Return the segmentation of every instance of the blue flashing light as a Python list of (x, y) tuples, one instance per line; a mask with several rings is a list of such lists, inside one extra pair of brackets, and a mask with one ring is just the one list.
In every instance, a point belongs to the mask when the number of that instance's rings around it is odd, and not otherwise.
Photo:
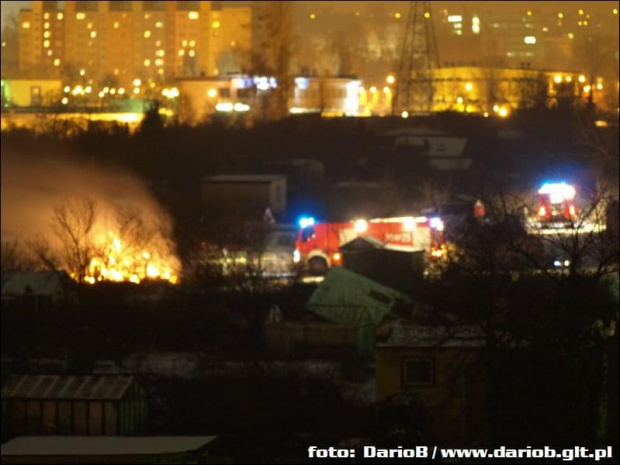
[(308, 226), (313, 226), (315, 223), (315, 219), (312, 217), (301, 217), (298, 222), (300, 227), (303, 228), (310, 227)]
[(295, 80), (296, 87), (302, 90), (306, 90), (308, 87), (308, 78), (302, 77), (296, 77)]
[(551, 182), (547, 182), (542, 185), (538, 191), (538, 194), (545, 195), (549, 195), (552, 203), (560, 203), (567, 200), (571, 200), (576, 196), (576, 192), (574, 187), (564, 182), (556, 183)]

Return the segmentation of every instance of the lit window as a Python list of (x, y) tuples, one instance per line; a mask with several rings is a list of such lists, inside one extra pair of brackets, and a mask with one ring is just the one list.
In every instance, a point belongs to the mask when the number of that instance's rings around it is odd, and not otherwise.
[(31, 25), (29, 21), (28, 23), (27, 21), (22, 23), (22, 28), (25, 29), (30, 29)]
[(86, 73), (84, 69), (81, 69), (79, 74), (81, 75), (79, 76), (84, 76)]
[(163, 22), (159, 21), (160, 22), (157, 22), (155, 26), (157, 27), (155, 28), (163, 28)]
[(188, 43), (187, 40), (183, 40), (182, 42), (182, 46), (185, 47), (187, 47)]
[(312, 20), (316, 19), (316, 15), (317, 14), (314, 13), (310, 14), (310, 19), (314, 19)]
[(45, 40), (43, 43), (43, 47), (45, 48), (49, 48), (50, 44), (50, 41), (49, 40)]
[(64, 18), (64, 14), (62, 12), (57, 14), (57, 18), (58, 20), (62, 20)]
[(155, 66), (159, 67), (163, 66), (164, 62), (164, 60), (162, 59), (156, 59), (155, 62)]
[(160, 69), (157, 70), (157, 73), (161, 75), (165, 74), (164, 73), (164, 70), (160, 68)]
[(188, 18), (191, 20), (195, 20), (199, 18), (199, 13), (194, 11), (190, 12), (189, 11)]
[(113, 27), (114, 29), (118, 29), (120, 26), (119, 22), (114, 22)]
[(49, 22), (45, 22), (44, 25), (44, 29), (48, 29), (50, 28), (50, 24)]
[(190, 50), (189, 52), (189, 56), (192, 57), (196, 56), (195, 55), (195, 51), (194, 50)]
[(184, 56), (185, 52), (184, 50), (179, 50), (178, 54), (180, 55), (178, 56)]
[(160, 41), (162, 40), (158, 40), (158, 42), (157, 40), (155, 44), (156, 46), (157, 47), (161, 47), (162, 42)]
[(530, 45), (536, 44), (536, 37), (532, 36), (527, 36), (525, 37), (524, 38), (524, 43)]
[(51, 32), (49, 31), (45, 31), (43, 35), (45, 39), (46, 38), (50, 38), (51, 34)]
[(97, 36), (97, 32), (95, 31), (91, 31), (90, 36), (92, 38), (96, 38)]
[(191, 40), (190, 42), (189, 40), (189, 46), (191, 47), (195, 47), (196, 43), (195, 40)]
[(144, 32), (144, 38), (150, 38), (151, 36), (151, 32), (152, 31), (148, 30)]
[(47, 52), (47, 56), (51, 56), (53, 55), (53, 51), (52, 50), (48, 50)]
[(558, 13), (558, 18), (561, 19), (564, 17), (563, 13)]
[(50, 13), (48, 12), (47, 11), (44, 15), (44, 19), (46, 20), (50, 18)]
[(58, 67), (60, 64), (60, 59), (55, 59), (53, 63), (55, 67)]
[(93, 23), (91, 22), (90, 21), (87, 25), (87, 29), (92, 29), (93, 27)]
[(76, 19), (79, 20), (84, 20), (86, 16), (85, 13), (81, 12), (78, 12), (76, 15)]
[(400, 14), (402, 13), (397, 13), (399, 12), (395, 13), (394, 17), (397, 19), (400, 19), (402, 15)]
[(424, 15), (425, 18), (428, 19), (431, 17), (431, 16), (430, 12), (425, 12)]
[(407, 385), (430, 386), (434, 384), (434, 374), (433, 359), (403, 359), (403, 382)]
[(165, 51), (163, 50), (158, 50), (156, 53), (157, 56), (160, 57), (164, 57), (165, 55)]
[(221, 25), (220, 21), (216, 20), (212, 22), (212, 28), (215, 29), (219, 29)]
[(149, 67), (151, 63), (149, 59), (145, 59), (144, 61), (144, 65), (145, 67)]

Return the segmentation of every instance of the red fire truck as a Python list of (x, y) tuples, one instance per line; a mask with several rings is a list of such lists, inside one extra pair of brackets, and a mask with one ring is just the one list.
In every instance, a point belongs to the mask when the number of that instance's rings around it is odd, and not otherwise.
[(538, 191), (537, 218), (539, 223), (547, 225), (552, 224), (562, 224), (573, 221), (578, 216), (578, 211), (575, 204), (576, 188), (563, 182), (561, 183), (544, 183)]
[(430, 259), (436, 259), (446, 255), (446, 249), (443, 232), (444, 224), (439, 218), (415, 217), (396, 217), (392, 218), (360, 219), (353, 221), (337, 223), (326, 223), (316, 222), (311, 218), (303, 218), (299, 221), (300, 227), (295, 244), (294, 261), (305, 266), (311, 274), (324, 274), (330, 267), (342, 265), (342, 257), (340, 247), (358, 237), (368, 237), (380, 241), (386, 249), (410, 252), (425, 251)]

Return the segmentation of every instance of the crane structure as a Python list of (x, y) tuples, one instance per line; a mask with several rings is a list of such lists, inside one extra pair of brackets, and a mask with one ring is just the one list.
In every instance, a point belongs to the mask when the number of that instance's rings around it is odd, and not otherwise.
[(434, 98), (437, 91), (433, 81), (433, 69), (439, 67), (439, 60), (437, 44), (430, 1), (411, 1), (404, 32), (392, 104), (392, 114), (405, 116), (410, 115), (432, 113)]

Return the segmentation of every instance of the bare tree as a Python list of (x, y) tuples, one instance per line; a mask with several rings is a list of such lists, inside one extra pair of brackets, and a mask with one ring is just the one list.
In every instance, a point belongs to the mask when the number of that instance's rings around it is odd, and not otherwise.
[(93, 238), (93, 231), (97, 217), (97, 206), (94, 200), (87, 197), (83, 197), (75, 200), (68, 200), (54, 206), (50, 226), (60, 243), (63, 254), (63, 260), (68, 269), (76, 278), (79, 282), (83, 282), (92, 257), (96, 255), (96, 250)]
[(39, 233), (25, 242), (30, 252), (33, 256), (36, 267), (48, 270), (58, 270), (61, 266), (61, 260), (54, 252), (49, 240)]
[(288, 112), (287, 105), (290, 84), (288, 83), (289, 70), (294, 43), (292, 35), (292, 1), (266, 1), (255, 3), (256, 19), (257, 26), (262, 32), (257, 39), (257, 49), (253, 55), (252, 66), (254, 73), (274, 76), (277, 80), (277, 88), (274, 96), (273, 109), (269, 112), (273, 118), (280, 118), (286, 116)]

